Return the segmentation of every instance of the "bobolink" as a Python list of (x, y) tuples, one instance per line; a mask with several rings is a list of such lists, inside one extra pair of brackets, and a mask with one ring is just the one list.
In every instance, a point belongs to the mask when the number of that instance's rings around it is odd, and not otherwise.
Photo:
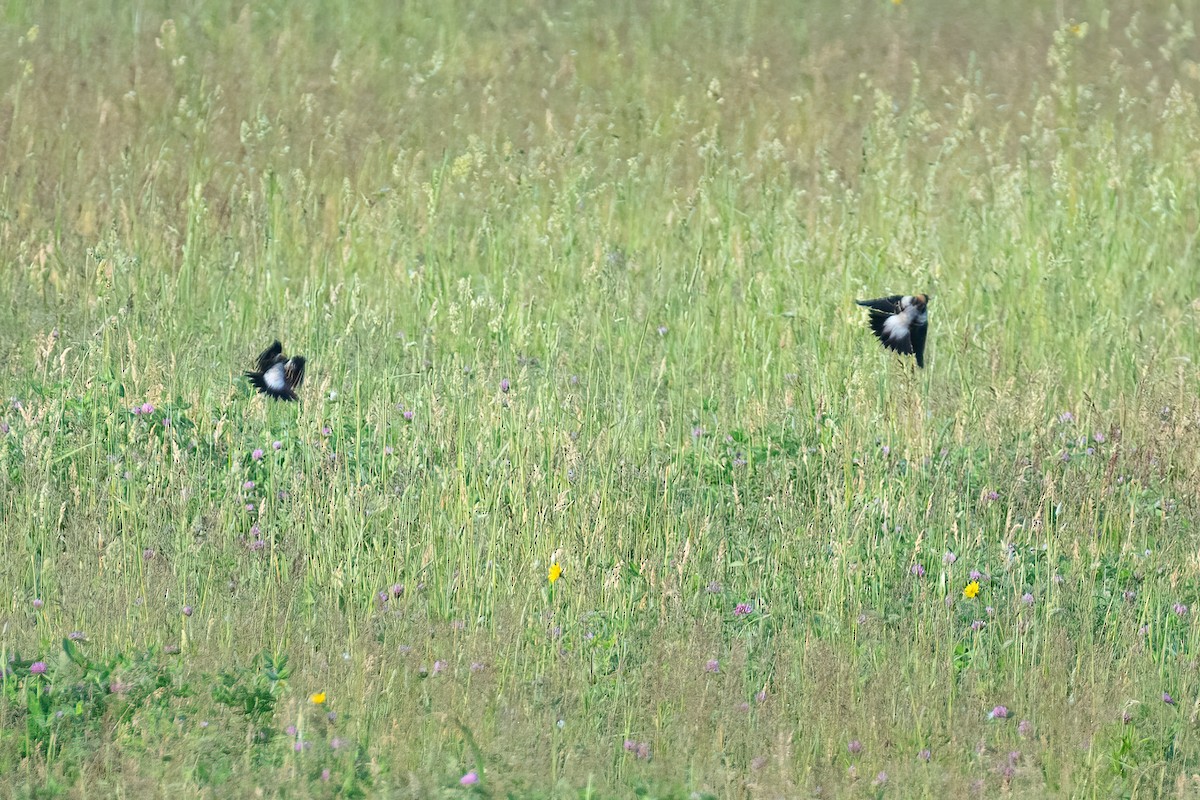
[(258, 356), (256, 370), (248, 371), (244, 374), (259, 392), (279, 400), (294, 401), (298, 399), (295, 389), (304, 382), (305, 358), (301, 356), (287, 357), (283, 355), (281, 342), (277, 340)]
[(927, 305), (930, 299), (926, 294), (911, 295), (897, 295), (876, 299), (856, 302), (860, 305), (870, 309), (869, 324), (884, 346), (904, 354), (914, 354), (918, 368), (924, 366), (924, 351), (927, 329)]

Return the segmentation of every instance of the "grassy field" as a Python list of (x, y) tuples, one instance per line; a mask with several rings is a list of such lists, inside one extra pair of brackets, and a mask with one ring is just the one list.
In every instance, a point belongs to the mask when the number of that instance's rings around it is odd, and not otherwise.
[[(328, 2), (74, 4), (12, 0), (0, 16), (0, 329), (0, 797), (994, 797), (1195, 797), (1200, 791), (1200, 252), (1199, 3), (946, 0), (890, 2)], [(926, 370), (880, 349), (854, 299), (914, 291), (932, 294)], [(240, 375), (275, 337), (310, 364), (300, 404), (265, 402)]]

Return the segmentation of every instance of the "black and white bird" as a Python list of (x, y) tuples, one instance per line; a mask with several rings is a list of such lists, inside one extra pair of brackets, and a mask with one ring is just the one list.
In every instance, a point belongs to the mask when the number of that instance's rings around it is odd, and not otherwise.
[(911, 295), (896, 295), (877, 299), (856, 301), (860, 305), (870, 309), (869, 324), (883, 345), (900, 353), (914, 355), (918, 367), (924, 367), (924, 351), (927, 329), (927, 305), (930, 299), (926, 294)]
[(304, 382), (305, 358), (301, 356), (293, 356), (289, 358), (283, 355), (281, 342), (277, 340), (258, 356), (256, 370), (248, 371), (244, 374), (259, 392), (279, 400), (294, 401), (298, 399), (295, 389)]

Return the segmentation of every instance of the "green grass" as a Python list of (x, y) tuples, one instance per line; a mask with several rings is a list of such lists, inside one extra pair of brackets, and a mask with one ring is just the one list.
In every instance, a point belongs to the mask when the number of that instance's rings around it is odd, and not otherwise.
[[(1200, 355), (1200, 85), (1194, 4), (953, 2), (843, 3), (291, 3), (79, 6), (16, 0), (0, 16), (0, 365), (0, 659), (0, 770), (4, 796), (343, 797), (712, 797), (1189, 796), (1200, 787), (1199, 612)], [(926, 370), (880, 349), (855, 298), (922, 291), (932, 294)], [(239, 375), (274, 337), (310, 360), (301, 404), (264, 403)], [(979, 597), (963, 597), (972, 569), (981, 573)]]

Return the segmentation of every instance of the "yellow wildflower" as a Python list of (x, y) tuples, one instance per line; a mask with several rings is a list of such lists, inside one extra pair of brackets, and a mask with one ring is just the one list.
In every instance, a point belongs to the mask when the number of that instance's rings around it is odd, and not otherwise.
[(963, 593), (964, 597), (969, 598), (974, 598), (979, 594), (980, 588), (978, 581), (972, 581), (964, 588)]
[(325, 692), (318, 692), (310, 695), (310, 700), (313, 704), (320, 705), (325, 703), (327, 698)]
[(551, 564), (548, 574), (548, 579), (551, 584), (553, 584), (563, 575), (563, 568), (556, 562)]

